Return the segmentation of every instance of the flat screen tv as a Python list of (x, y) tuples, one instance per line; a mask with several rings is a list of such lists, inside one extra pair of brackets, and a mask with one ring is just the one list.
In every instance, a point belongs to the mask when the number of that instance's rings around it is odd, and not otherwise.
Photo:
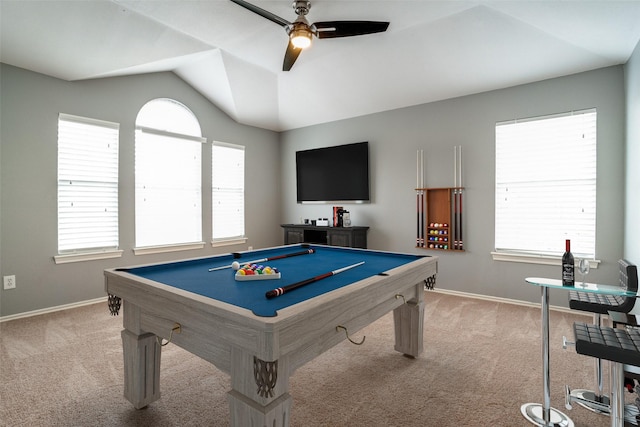
[(342, 202), (363, 203), (370, 201), (369, 174), (369, 157), (368, 142), (357, 143), (300, 151), (296, 151), (296, 167), (297, 203), (303, 203)]

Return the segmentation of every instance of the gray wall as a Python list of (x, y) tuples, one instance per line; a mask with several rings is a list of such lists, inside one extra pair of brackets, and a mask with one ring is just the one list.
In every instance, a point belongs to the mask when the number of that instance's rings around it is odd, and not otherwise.
[[(367, 140), (370, 144), (372, 203), (365, 205), (344, 205), (351, 213), (353, 225), (370, 225), (369, 248), (435, 255), (439, 257), (438, 288), (529, 301), (539, 301), (540, 290), (525, 283), (524, 278), (530, 276), (557, 277), (560, 267), (493, 261), (490, 253), (494, 248), (494, 150), (495, 123), (500, 121), (596, 107), (598, 112), (597, 257), (603, 261), (600, 268), (591, 272), (590, 279), (611, 282), (617, 277), (616, 261), (623, 255), (625, 112), (624, 74), (622, 65), (546, 81), (346, 120), (284, 132), (281, 137), (283, 204), (285, 222), (299, 222), (300, 218), (330, 217), (331, 205), (299, 205), (295, 199), (295, 150)], [(466, 253), (415, 250), (415, 222), (416, 149), (424, 149), (426, 158), (426, 187), (453, 186), (453, 154), (455, 145), (462, 145), (465, 194), (464, 216)], [(567, 295), (557, 291), (551, 295), (553, 305), (566, 305)], [(543, 174), (546, 165), (538, 165)], [(558, 247), (563, 248), (564, 242), (557, 242)]]
[[(640, 197), (632, 188), (637, 188), (640, 173), (629, 167), (625, 176), (625, 150), (631, 167), (640, 160), (640, 94), (640, 55), (638, 47), (628, 67), (613, 67), (556, 79), (285, 132), (280, 134), (237, 124), (173, 74), (168, 73), (78, 82), (66, 82), (2, 64), (0, 71), (0, 271), (0, 276), (16, 274), (17, 289), (0, 292), (0, 317), (96, 298), (103, 296), (102, 269), (112, 267), (204, 255), (282, 244), (282, 230), (276, 225), (305, 218), (330, 217), (332, 205), (300, 205), (295, 202), (295, 150), (368, 140), (371, 145), (372, 204), (343, 206), (351, 211), (354, 225), (369, 225), (369, 248), (439, 255), (438, 288), (537, 302), (540, 290), (523, 283), (526, 276), (557, 276), (557, 267), (492, 261), (494, 222), (494, 124), (498, 121), (594, 107), (598, 109), (598, 214), (597, 255), (604, 263), (589, 274), (593, 280), (609, 281), (616, 276), (615, 261), (624, 255), (640, 263), (639, 227), (633, 217), (640, 204)], [(205, 137), (247, 146), (247, 245), (159, 255), (136, 256), (132, 254), (134, 225), (133, 160), (133, 130), (136, 113), (145, 102), (156, 97), (171, 97), (186, 104), (199, 118)], [(125, 255), (119, 259), (55, 265), (52, 258), (56, 253), (56, 146), (57, 114), (61, 112), (97, 118), (121, 123), (120, 215), (121, 245)], [(465, 253), (415, 250), (415, 157), (417, 148), (426, 153), (426, 187), (453, 186), (453, 148), (457, 144), (463, 148), (465, 199)], [(206, 193), (203, 205), (203, 237), (207, 243), (212, 230), (208, 220), (212, 202)], [(203, 156), (204, 189), (210, 184), (209, 146)], [(566, 305), (566, 295), (551, 292), (551, 304)], [(626, 130), (628, 140), (625, 147), (625, 85), (628, 92)], [(626, 237), (622, 227), (625, 222), (625, 181), (627, 186)]]
[(640, 143), (640, 43), (639, 43), (625, 68), (626, 96), (626, 136), (627, 142), (626, 151), (626, 204), (625, 227), (625, 257), (635, 263), (640, 265)]
[[(102, 272), (104, 268), (246, 250), (248, 245), (263, 247), (281, 243), (282, 237), (278, 225), (281, 215), (279, 134), (238, 124), (215, 107), (174, 74), (166, 73), (78, 82), (67, 82), (2, 64), (0, 93), (1, 143), (1, 230), (0, 275), (16, 275), (16, 290), (0, 290), (0, 315), (5, 316), (97, 298), (105, 296)], [(213, 139), (246, 146), (246, 231), (249, 239), (246, 245), (211, 248), (211, 199), (209, 190), (211, 183), (211, 144), (203, 146), (203, 239), (207, 244), (205, 249), (158, 255), (135, 256), (132, 252), (134, 244), (134, 191), (133, 146), (134, 124), (138, 110), (148, 101), (160, 97), (169, 97), (182, 102), (192, 110), (200, 122), (203, 134), (209, 142)], [(123, 258), (56, 265), (53, 260), (57, 248), (57, 121), (60, 112), (111, 121), (120, 123), (120, 174), (119, 197), (120, 221), (120, 246), (124, 251)]]

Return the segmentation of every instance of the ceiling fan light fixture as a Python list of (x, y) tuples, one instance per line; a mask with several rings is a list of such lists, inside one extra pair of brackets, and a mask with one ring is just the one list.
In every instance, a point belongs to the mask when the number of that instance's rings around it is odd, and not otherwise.
[(244, 0), (230, 0), (234, 3), (283, 27), (289, 38), (283, 62), (282, 71), (290, 71), (301, 52), (312, 44), (312, 38), (316, 37), (320, 39), (327, 38), (338, 38), (356, 36), (385, 32), (389, 26), (389, 22), (369, 21), (356, 21), (352, 20), (342, 21), (323, 21), (310, 24), (306, 18), (312, 3), (308, 0), (293, 0), (292, 6), (297, 16), (296, 20), (291, 22)]
[(291, 31), (290, 35), (290, 39), (293, 45), (297, 48), (304, 49), (311, 45), (312, 32), (307, 28), (296, 28)]

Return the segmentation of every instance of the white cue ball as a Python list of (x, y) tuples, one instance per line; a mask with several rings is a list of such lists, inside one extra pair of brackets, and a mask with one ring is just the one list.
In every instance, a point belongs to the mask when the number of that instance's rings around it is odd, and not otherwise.
[(239, 270), (240, 266), (239, 262), (235, 261), (234, 261), (231, 266), (232, 266), (233, 270)]

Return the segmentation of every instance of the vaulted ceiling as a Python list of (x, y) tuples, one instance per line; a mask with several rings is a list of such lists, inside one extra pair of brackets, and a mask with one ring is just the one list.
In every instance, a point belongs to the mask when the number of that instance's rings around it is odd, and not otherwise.
[[(625, 63), (640, 39), (640, 1), (561, 1), (491, 0), (487, 1), (415, 0), (407, 1), (313, 0), (308, 22), (343, 20), (390, 21), (387, 32), (363, 36), (317, 40), (302, 53), (289, 73), (281, 70), (288, 37), (282, 27), (228, 0), (154, 0), (28, 1), (0, 0), (0, 62), (70, 81), (164, 71), (172, 71), (240, 123), (281, 131), (501, 88)], [(291, 22), (297, 18), (289, 0), (249, 1)]]

